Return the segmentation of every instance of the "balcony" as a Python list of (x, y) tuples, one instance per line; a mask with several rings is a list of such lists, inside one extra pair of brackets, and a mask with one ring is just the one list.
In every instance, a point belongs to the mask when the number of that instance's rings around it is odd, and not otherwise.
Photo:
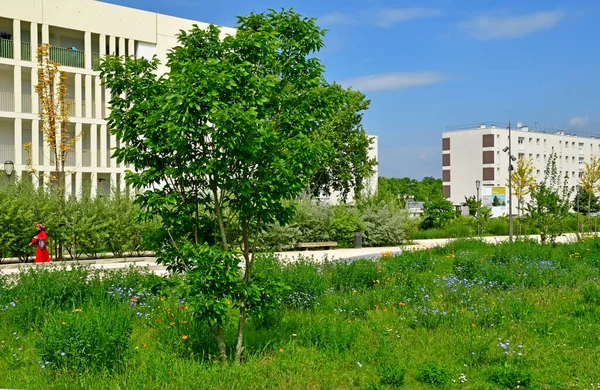
[[(14, 59), (14, 45), (13, 40), (5, 39), (0, 37), (0, 57)], [(27, 61), (31, 61), (31, 44), (27, 42), (21, 42), (21, 60)]]
[(50, 59), (55, 62), (59, 63), (60, 65), (65, 66), (81, 68), (85, 68), (85, 52), (80, 50), (57, 47), (50, 47)]
[[(76, 151), (74, 147), (67, 152), (65, 166), (72, 167), (76, 167)], [(82, 160), (81, 167), (91, 167), (91, 149), (82, 149)]]
[(98, 53), (92, 53), (92, 69), (97, 70), (100, 64), (100, 54)]
[(14, 161), (15, 157), (15, 150), (13, 145), (0, 145), (0, 161), (4, 162), (5, 161), (9, 160)]
[(15, 103), (14, 94), (11, 92), (0, 92), (0, 111), (4, 111), (13, 112), (15, 111)]
[(21, 45), (21, 60), (26, 61), (31, 61), (31, 44), (27, 42), (22, 42)]
[(13, 41), (9, 39), (0, 38), (0, 57), (7, 58), (14, 58), (14, 48)]

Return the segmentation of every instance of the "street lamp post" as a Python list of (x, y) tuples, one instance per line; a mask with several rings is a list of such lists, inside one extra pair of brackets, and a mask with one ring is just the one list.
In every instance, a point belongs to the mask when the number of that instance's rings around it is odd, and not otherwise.
[(476, 213), (477, 221), (477, 229), (479, 237), (481, 235), (480, 224), (480, 211), (481, 207), (479, 201), (480, 203), (480, 188), (481, 182), (480, 180), (476, 180), (477, 200), (477, 209)]
[(13, 161), (9, 160), (8, 160), (4, 162), (4, 171), (7, 177), (9, 182), (14, 171), (14, 165)]
[(509, 208), (509, 242), (512, 242), (513, 234), (513, 227), (512, 204), (512, 173), (513, 169), (512, 162), (517, 160), (512, 154), (511, 133), (511, 125), (509, 120), (508, 131), (509, 132), (508, 139), (508, 146), (502, 149), (506, 153), (508, 153), (508, 180), (509, 192), (508, 196)]

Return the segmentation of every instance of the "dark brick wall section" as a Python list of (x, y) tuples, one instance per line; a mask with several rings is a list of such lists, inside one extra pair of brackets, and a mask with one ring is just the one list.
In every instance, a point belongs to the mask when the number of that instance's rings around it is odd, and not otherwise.
[(493, 147), (494, 145), (494, 135), (492, 134), (484, 134), (486, 135), (482, 135), (482, 146), (485, 147)]
[(445, 166), (450, 166), (450, 154), (443, 154), (442, 157), (442, 166), (447, 167)]
[(484, 181), (489, 181), (494, 180), (494, 168), (483, 168), (482, 177)]
[(483, 151), (482, 160), (483, 164), (493, 164), (494, 162), (494, 151)]
[(450, 189), (450, 185), (444, 185), (443, 188), (443, 193), (446, 198), (449, 198), (451, 195)]
[(450, 170), (443, 170), (442, 173), (442, 178), (443, 182), (449, 182), (450, 180)]
[(443, 138), (442, 141), (442, 150), (445, 151), (449, 151), (450, 149), (450, 138)]

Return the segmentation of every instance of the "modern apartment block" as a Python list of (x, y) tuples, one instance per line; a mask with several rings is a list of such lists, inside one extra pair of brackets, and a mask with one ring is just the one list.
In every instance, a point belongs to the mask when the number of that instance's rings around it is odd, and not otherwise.
[[(31, 157), (33, 166), (38, 172), (47, 173), (54, 169), (48, 145), (44, 141), (39, 118), (39, 99), (35, 91), (37, 80), (37, 46), (46, 43), (52, 45), (50, 56), (68, 73), (67, 82), (69, 99), (71, 103), (69, 131), (72, 135), (83, 134), (67, 157), (67, 169), (75, 173), (67, 178), (67, 192), (76, 193), (85, 185), (94, 194), (114, 187), (124, 189), (124, 168), (111, 158), (111, 150), (119, 145), (110, 130), (105, 119), (109, 113), (110, 92), (103, 88), (96, 67), (99, 59), (107, 54), (150, 57), (156, 54), (164, 66), (168, 50), (177, 44), (176, 36), (180, 30), (189, 30), (195, 23), (201, 27), (209, 24), (109, 4), (93, 0), (1, 0), (4, 6), (0, 8), (0, 167), (7, 159), (14, 162), (15, 173), (19, 175), (26, 170), (27, 155), (24, 144), (32, 144)], [(224, 28), (224, 34), (234, 33), (233, 29)], [(36, 184), (40, 184), (37, 177), (32, 178)]]
[[(455, 205), (462, 203), (466, 197), (477, 196), (476, 181), (480, 181), (481, 193), (491, 193), (489, 187), (500, 190), (495, 193), (507, 193), (509, 154), (503, 150), (508, 146), (509, 131), (506, 124), (487, 123), (474, 126), (464, 126), (448, 128), (442, 135), (442, 175), (444, 195)], [(590, 156), (600, 153), (600, 137), (571, 133), (562, 130), (530, 128), (519, 123), (511, 129), (511, 141), (512, 155), (517, 158), (525, 158), (532, 159), (535, 167), (533, 173), (537, 181), (544, 180), (544, 172), (548, 159), (553, 152), (557, 155), (557, 169), (562, 177), (568, 177), (568, 185), (574, 187), (578, 184), (580, 174), (585, 162), (589, 162)], [(513, 207), (516, 211), (516, 200), (513, 196)]]

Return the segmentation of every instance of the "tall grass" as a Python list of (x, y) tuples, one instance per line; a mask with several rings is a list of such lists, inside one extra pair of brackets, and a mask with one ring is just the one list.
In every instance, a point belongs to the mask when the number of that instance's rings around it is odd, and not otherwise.
[[(460, 240), (443, 247), (369, 261), (318, 264), (306, 260), (281, 266), (271, 272), (292, 288), (277, 297), (282, 306), (266, 315), (248, 320), (245, 362), (241, 366), (219, 364), (214, 339), (206, 325), (194, 320), (193, 309), (186, 306), (186, 297), (177, 296), (170, 287), (178, 279), (161, 279), (140, 271), (115, 272), (93, 271), (84, 267), (73, 270), (36, 268), (20, 274), (18, 282), (3, 280), (0, 290), (0, 387), (41, 389), (54, 388), (116, 388), (139, 389), (188, 388), (242, 389), (255, 388), (289, 389), (304, 388), (399, 388), (414, 389), (463, 387), (481, 389), (527, 388), (596, 388), (600, 382), (598, 336), (600, 313), (600, 239), (562, 245), (542, 246), (530, 241), (492, 245), (478, 241)], [(226, 329), (229, 342), (235, 340), (235, 326)]]

